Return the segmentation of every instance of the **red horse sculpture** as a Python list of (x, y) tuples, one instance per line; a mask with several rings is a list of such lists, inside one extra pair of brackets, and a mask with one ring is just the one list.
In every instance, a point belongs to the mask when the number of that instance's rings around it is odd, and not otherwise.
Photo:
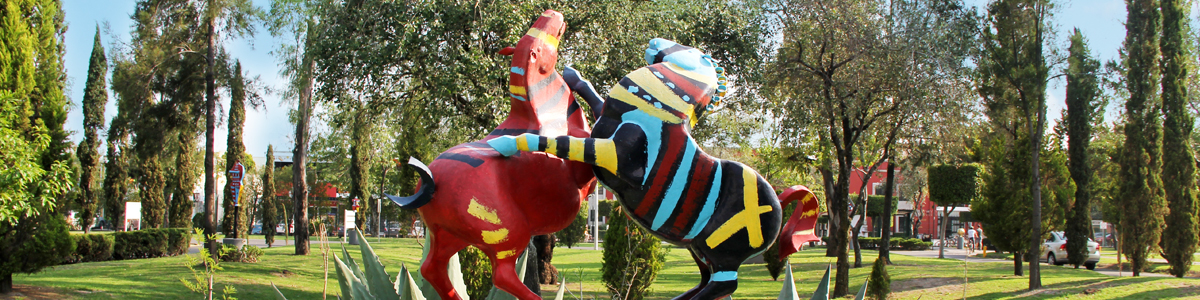
[(564, 30), (563, 15), (547, 9), (515, 46), (500, 51), (501, 55), (512, 55), (509, 86), (511, 108), (507, 119), (483, 140), (458, 145), (442, 153), (427, 167), (415, 158), (408, 162), (416, 168), (421, 177), (417, 194), (406, 197), (388, 196), (401, 207), (418, 209), (433, 238), (429, 253), (419, 270), (444, 299), (461, 299), (452, 286), (447, 273), (447, 264), (452, 255), (469, 245), (477, 247), (490, 257), (493, 267), (493, 281), (495, 286), (521, 299), (540, 299), (519, 280), (514, 268), (516, 260), (526, 248), (532, 236), (557, 232), (573, 221), (585, 196), (596, 181), (589, 164), (564, 160), (546, 153), (526, 153), (506, 159), (484, 142), (499, 136), (527, 133), (589, 137), (590, 129), (569, 88), (555, 69), (558, 41)]

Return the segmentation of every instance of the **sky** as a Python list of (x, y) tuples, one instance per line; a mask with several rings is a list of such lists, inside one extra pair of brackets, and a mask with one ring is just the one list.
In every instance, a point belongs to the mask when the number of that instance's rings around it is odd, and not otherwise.
[[(134, 10), (134, 0), (63, 0), (68, 30), (65, 35), (66, 51), (65, 61), (68, 77), (67, 95), (73, 104), (68, 116), (67, 129), (73, 132), (70, 139), (77, 143), (82, 137), (82, 115), (80, 107), (96, 25), (101, 27), (103, 43), (110, 56), (115, 45), (129, 42), (132, 22), (129, 16)], [(1124, 37), (1125, 4), (1123, 0), (1068, 0), (1059, 2), (1053, 23), (1057, 32), (1054, 42), (1065, 50), (1070, 30), (1078, 27), (1087, 39), (1094, 56), (1103, 62), (1116, 59)], [(256, 110), (247, 110), (244, 140), (247, 151), (259, 161), (263, 159), (268, 144), (275, 144), (277, 152), (290, 151), (294, 142), (294, 126), (288, 122), (287, 113), (293, 102), (286, 102), (277, 95), (264, 95), (265, 105)], [(282, 41), (271, 37), (260, 25), (256, 34), (252, 37), (225, 41), (228, 52), (242, 62), (244, 70), (252, 76), (259, 76), (265, 85), (278, 89), (284, 87), (286, 82), (279, 74), (278, 60), (269, 53)], [(1049, 122), (1059, 119), (1065, 106), (1065, 84), (1063, 80), (1051, 82), (1047, 100)], [(215, 150), (222, 153), (226, 147), (227, 127), (221, 126), (216, 131)], [(111, 92), (105, 112), (106, 118), (110, 119), (116, 114), (115, 97)], [(1120, 101), (1113, 101), (1107, 112), (1108, 120), (1113, 120), (1119, 110)], [(966, 0), (967, 6), (976, 6), (982, 11), (988, 0)], [(255, 5), (265, 9), (269, 4), (269, 0), (253, 0)], [(221, 104), (228, 112), (228, 100), (226, 96)], [(1193, 24), (1197, 20), (1195, 16), (1200, 9), (1193, 8)]]

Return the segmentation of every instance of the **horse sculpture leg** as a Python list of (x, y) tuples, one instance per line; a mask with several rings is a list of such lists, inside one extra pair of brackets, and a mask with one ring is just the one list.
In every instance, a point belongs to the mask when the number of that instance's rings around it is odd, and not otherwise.
[[(488, 253), (492, 260), (493, 266), (493, 282), (494, 286), (522, 300), (539, 300), (542, 298), (528, 289), (518, 276), (516, 270), (516, 263), (517, 259), (525, 249), (514, 250), (516, 254), (510, 254), (503, 258), (499, 258), (496, 253)], [(528, 237), (519, 240), (529, 241)]]
[(698, 255), (696, 252), (689, 247), (688, 250), (700, 270), (701, 279), (700, 284), (681, 295), (673, 298), (673, 300), (686, 300), (691, 299), (701, 291), (707, 284), (710, 280), (712, 271), (711, 266), (707, 264), (706, 260)]
[(430, 282), (442, 299), (451, 300), (457, 300), (462, 298), (454, 288), (448, 274), (448, 264), (451, 257), (460, 250), (466, 247), (468, 243), (457, 238), (447, 232), (436, 227), (431, 226), (429, 229), (432, 235), (430, 248), (431, 250), (425, 260), (421, 265), (420, 272), (424, 279)]
[[(737, 288), (737, 271), (744, 259), (739, 256), (732, 256), (710, 253), (713, 249), (700, 249), (692, 250), (695, 257), (703, 258), (703, 262), (699, 262), (701, 265), (701, 284), (697, 286), (698, 291), (691, 291), (675, 299), (709, 300), (722, 299), (732, 294)], [(708, 266), (709, 272), (702, 271)], [(683, 298), (692, 294), (695, 294), (689, 298)]]

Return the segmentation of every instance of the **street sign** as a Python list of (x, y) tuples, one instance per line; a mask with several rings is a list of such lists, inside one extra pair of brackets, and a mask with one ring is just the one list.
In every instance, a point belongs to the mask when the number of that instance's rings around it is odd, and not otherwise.
[(240, 206), (239, 196), (243, 177), (244, 166), (239, 161), (232, 166), (228, 172), (229, 174), (229, 182), (232, 194), (232, 200), (235, 206)]

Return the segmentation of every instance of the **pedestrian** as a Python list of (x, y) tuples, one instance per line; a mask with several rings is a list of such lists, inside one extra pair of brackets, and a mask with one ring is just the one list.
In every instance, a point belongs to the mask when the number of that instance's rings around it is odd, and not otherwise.
[(976, 235), (977, 233), (973, 227), (973, 225), (969, 225), (966, 231), (967, 235), (968, 250), (968, 254), (973, 253), (976, 246)]

